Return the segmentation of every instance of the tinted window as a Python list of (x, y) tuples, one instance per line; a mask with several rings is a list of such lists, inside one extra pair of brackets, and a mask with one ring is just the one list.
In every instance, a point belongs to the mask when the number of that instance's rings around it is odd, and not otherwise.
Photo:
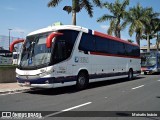
[(100, 52), (111, 54), (115, 54), (124, 55), (125, 53), (124, 44), (120, 42), (112, 40), (105, 38), (97, 37), (96, 42), (96, 49), (99, 53)]
[(118, 51), (118, 54), (121, 55), (125, 55), (125, 50), (124, 43), (119, 42), (118, 49), (117, 47)]
[(140, 56), (140, 50), (138, 46), (133, 46), (132, 54), (135, 56), (138, 56), (136, 57)]
[(128, 56), (133, 56), (137, 57), (140, 56), (140, 50), (138, 46), (128, 45), (130, 44), (125, 44), (126, 54)]
[(104, 53), (117, 55), (132, 56), (138, 57), (140, 54), (140, 50), (138, 46), (135, 46), (128, 44), (113, 40), (106, 38), (104, 38), (88, 34), (84, 33), (83, 34), (79, 47), (80, 50), (87, 51), (94, 51)]
[(78, 31), (68, 30), (62, 30), (57, 32), (63, 33), (64, 34), (55, 38), (55, 43), (54, 41), (52, 46), (53, 46), (52, 64), (54, 64), (62, 61), (65, 60), (70, 57), (72, 50), (78, 34), (79, 33)]
[(110, 41), (104, 38), (98, 37), (96, 37), (96, 51), (98, 52), (109, 53), (110, 49)]
[(79, 50), (86, 51), (95, 51), (95, 36), (89, 34), (83, 33), (79, 46)]

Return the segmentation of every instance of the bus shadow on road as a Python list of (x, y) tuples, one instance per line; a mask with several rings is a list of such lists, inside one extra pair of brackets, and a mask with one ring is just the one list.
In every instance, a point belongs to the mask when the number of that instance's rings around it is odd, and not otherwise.
[(127, 82), (129, 82), (137, 80), (144, 78), (146, 77), (136, 77), (136, 78), (130, 81), (126, 78), (116, 79), (103, 81), (99, 82), (89, 83), (86, 89), (82, 90), (77, 90), (75, 86), (70, 86), (57, 88), (45, 89), (38, 89), (34, 88), (29, 91), (24, 92), (26, 93), (32, 94), (47, 95), (57, 95), (66, 94), (70, 94), (78, 92), (83, 91), (90, 89), (92, 89), (100, 87), (108, 86), (122, 83)]
[(26, 93), (34, 94), (45, 95), (55, 95), (68, 94), (77, 92), (75, 86), (69, 86), (65, 87), (56, 88), (42, 89), (38, 89), (34, 88), (29, 91), (24, 92)]

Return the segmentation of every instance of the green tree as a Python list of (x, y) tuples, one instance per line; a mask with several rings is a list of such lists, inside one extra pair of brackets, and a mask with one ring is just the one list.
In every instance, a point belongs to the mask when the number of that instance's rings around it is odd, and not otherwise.
[(107, 32), (108, 32), (109, 36), (110, 34), (111, 36), (114, 31), (115, 36), (119, 38), (121, 38), (121, 30), (123, 30), (126, 26), (126, 22), (121, 21), (125, 18), (125, 17), (127, 13), (125, 9), (126, 9), (126, 8), (129, 4), (129, 0), (124, 0), (121, 4), (119, 0), (116, 0), (115, 3), (107, 3), (109, 2), (104, 3), (104, 5), (103, 6), (109, 10), (112, 14), (113, 15), (105, 14), (99, 18), (98, 17), (97, 22), (103, 22), (107, 20), (111, 21), (110, 22), (110, 26)]
[(156, 41), (157, 51), (159, 51), (160, 38), (160, 19), (158, 20), (157, 21), (157, 22), (155, 26), (155, 32), (158, 34), (156, 35), (157, 37)]
[(126, 20), (125, 21), (130, 24), (129, 29), (129, 35), (132, 36), (134, 32), (135, 34), (136, 32), (136, 41), (138, 45), (140, 45), (140, 41), (142, 38), (143, 31), (145, 27), (145, 23), (149, 23), (150, 21), (149, 12), (150, 14), (150, 9), (148, 8), (144, 8), (138, 3), (137, 5), (132, 8), (131, 7), (126, 17)]
[[(91, 0), (93, 1), (93, 4), (89, 1), (90, 0), (72, 0), (72, 6), (64, 6), (63, 10), (67, 12), (68, 14), (71, 13), (72, 13), (72, 24), (75, 25), (76, 25), (76, 14), (82, 10), (83, 7), (87, 12), (90, 17), (93, 17), (93, 6), (94, 3), (96, 6), (102, 7), (101, 6), (101, 1), (99, 0)], [(58, 4), (63, 0), (50, 0), (48, 4), (48, 7), (54, 7), (58, 6)]]
[(128, 39), (128, 42), (133, 43), (134, 41), (130, 39)]
[(159, 18), (158, 18), (160, 14), (156, 12), (155, 11), (154, 13), (152, 8), (148, 8), (150, 9), (150, 13), (149, 11), (148, 15), (150, 19), (148, 23), (147, 21), (145, 24), (144, 33), (145, 34), (141, 37), (147, 40), (147, 52), (150, 52), (150, 40), (157, 37), (156, 32), (157, 34), (157, 30), (156, 30), (158, 26), (156, 25), (159, 24), (160, 20)]

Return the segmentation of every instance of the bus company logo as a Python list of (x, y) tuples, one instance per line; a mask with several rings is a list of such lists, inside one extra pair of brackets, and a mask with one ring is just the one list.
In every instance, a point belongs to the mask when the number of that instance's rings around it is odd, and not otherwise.
[(30, 74), (26, 71), (25, 70), (24, 75), (28, 76)]
[(88, 57), (75, 57), (75, 62), (78, 63), (89, 63), (89, 61)]
[(75, 62), (78, 63), (79, 61), (79, 57), (75, 57)]
[(24, 72), (24, 74), (27, 80), (29, 77), (29, 73), (28, 72)]
[(1, 118), (4, 119), (8, 119), (12, 118), (12, 116), (11, 112), (2, 112)]

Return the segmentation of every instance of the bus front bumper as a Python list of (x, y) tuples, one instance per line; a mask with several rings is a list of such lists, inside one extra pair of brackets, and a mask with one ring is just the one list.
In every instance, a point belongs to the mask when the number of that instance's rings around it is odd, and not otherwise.
[(18, 85), (27, 87), (42, 88), (54, 88), (66, 86), (74, 85), (76, 84), (76, 80), (75, 77), (71, 77), (67, 78), (68, 77), (64, 78), (65, 77), (61, 78), (57, 78), (51, 77), (53, 78), (41, 78), (30, 80), (17, 78)]
[(40, 88), (54, 88), (54, 84), (30, 84), (22, 83), (18, 83), (19, 86), (23, 87), (27, 87)]

